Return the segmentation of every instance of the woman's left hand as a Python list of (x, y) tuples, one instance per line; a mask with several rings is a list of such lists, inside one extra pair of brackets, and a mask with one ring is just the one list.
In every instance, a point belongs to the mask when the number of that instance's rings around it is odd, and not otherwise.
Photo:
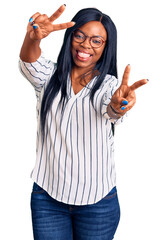
[(135, 90), (148, 82), (148, 79), (143, 79), (136, 82), (133, 85), (129, 86), (128, 85), (130, 70), (130, 65), (127, 65), (124, 72), (121, 85), (116, 91), (113, 95), (111, 101), (109, 105), (111, 105), (113, 111), (118, 114), (123, 115), (133, 107), (136, 102), (136, 97)]

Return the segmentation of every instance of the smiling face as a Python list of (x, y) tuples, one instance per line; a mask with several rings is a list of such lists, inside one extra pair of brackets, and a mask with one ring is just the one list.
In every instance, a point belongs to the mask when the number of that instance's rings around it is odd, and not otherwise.
[(79, 30), (83, 32), (86, 36), (88, 36), (84, 42), (80, 43), (76, 42), (73, 36), (71, 51), (74, 63), (74, 66), (80, 68), (84, 68), (85, 72), (88, 70), (93, 69), (100, 58), (102, 54), (105, 47), (105, 42), (98, 48), (93, 48), (90, 43), (90, 38), (88, 37), (101, 36), (104, 41), (108, 40), (107, 39), (107, 33), (104, 27), (101, 22), (95, 21), (91, 21), (78, 28), (80, 29)]

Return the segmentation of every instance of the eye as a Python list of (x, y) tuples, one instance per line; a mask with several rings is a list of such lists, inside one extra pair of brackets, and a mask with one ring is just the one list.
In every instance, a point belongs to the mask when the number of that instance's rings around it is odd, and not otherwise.
[(84, 39), (84, 35), (78, 31), (74, 33), (74, 37), (79, 40), (80, 40)]
[(101, 39), (96, 37), (97, 38), (92, 38), (92, 43), (98, 45), (99, 45), (103, 42), (102, 41)]

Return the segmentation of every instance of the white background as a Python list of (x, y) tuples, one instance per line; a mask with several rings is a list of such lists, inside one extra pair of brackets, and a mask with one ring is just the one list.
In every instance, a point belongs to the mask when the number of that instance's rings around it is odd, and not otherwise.
[[(167, 22), (165, 1), (143, 0), (138, 1), (130, 0), (107, 0), (90, 0), (42, 1), (24, 1), (17, 0), (13, 1), (4, 1), (1, 7), (1, 21), (0, 66), (1, 70), (0, 79), (1, 84), (0, 101), (0, 144), (1, 148), (0, 153), (1, 168), (0, 173), (0, 212), (1, 224), (0, 239), (7, 240), (11, 239), (24, 240), (33, 240), (31, 224), (30, 197), (33, 182), (30, 178), (30, 173), (35, 164), (36, 118), (36, 99), (33, 87), (23, 78), (18, 69), (18, 59), (20, 50), (26, 30), (26, 26), (31, 15), (38, 11), (50, 15), (62, 4), (66, 3), (66, 10), (57, 22), (63, 22), (70, 21), (76, 12), (82, 8), (95, 7), (109, 15), (116, 24), (118, 32), (118, 66), (119, 78), (121, 78), (126, 65), (131, 64), (130, 84), (143, 78), (149, 78), (149, 83), (136, 91), (137, 103), (124, 123), (116, 127), (115, 148), (115, 158), (117, 174), (117, 187), (121, 210), (121, 219), (115, 236), (115, 240), (167, 240), (167, 234), (166, 228), (167, 222), (167, 163), (167, 139), (167, 99), (166, 95), (167, 81), (166, 66), (167, 46)], [(42, 42), (41, 46), (47, 58), (56, 61), (62, 42), (64, 30), (52, 34)]]

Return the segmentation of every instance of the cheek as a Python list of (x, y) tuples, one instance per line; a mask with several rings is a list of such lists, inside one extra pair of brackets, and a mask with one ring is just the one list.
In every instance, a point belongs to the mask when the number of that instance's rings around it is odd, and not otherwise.
[(103, 49), (100, 49), (100, 50), (96, 52), (96, 55), (98, 59), (97, 59), (98, 61), (101, 57), (104, 51), (104, 47)]
[(71, 46), (71, 53), (73, 57), (76, 53), (76, 44), (72, 43)]

